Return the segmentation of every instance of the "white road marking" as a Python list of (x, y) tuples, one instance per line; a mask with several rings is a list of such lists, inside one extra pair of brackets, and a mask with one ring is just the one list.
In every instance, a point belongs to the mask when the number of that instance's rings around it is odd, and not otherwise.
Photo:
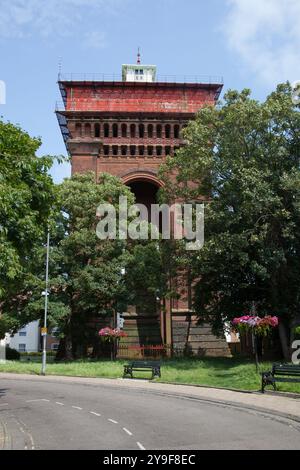
[(141, 450), (146, 450), (144, 446), (139, 442), (136, 442), (138, 446), (140, 449)]
[[(50, 400), (42, 398), (43, 399), (36, 399), (26, 400), (27, 403), (33, 402), (37, 402), (41, 401), (50, 402)], [(122, 427), (123, 431), (127, 433), (130, 437), (134, 434), (133, 433), (125, 427)], [(139, 442), (137, 441), (136, 443), (140, 450), (146, 450), (144, 446)], [(90, 410), (90, 414), (92, 414), (100, 418), (101, 414)], [(114, 424), (118, 424), (118, 421), (114, 420), (115, 419), (108, 418), (108, 421)], [(73, 405), (72, 406), (73, 409), (82, 410), (82, 407), (81, 407)], [(29, 435), (31, 439), (31, 448), (34, 449), (34, 444), (31, 435)], [(64, 406), (64, 403), (56, 401), (55, 403), (60, 406)], [(6, 403), (1, 403), (0, 406), (7, 406), (10, 404)], [(26, 447), (25, 445), (25, 449), (28, 449), (27, 445)], [(22, 428), (22, 432), (24, 432)]]
[(51, 400), (45, 399), (33, 399), (29, 400), (26, 400), (27, 403), (33, 402), (44, 401), (48, 402)]
[[(19, 421), (19, 427), (22, 433), (25, 435), (27, 434), (28, 438), (29, 437), (31, 444), (31, 450), (34, 450), (35, 448), (33, 438), (31, 434), (28, 430), (26, 425), (22, 420), (18, 419), (17, 421)], [(25, 450), (28, 450), (28, 446), (26, 444), (24, 447)], [(21, 423), (24, 427), (20, 426)], [(25, 430), (26, 428), (26, 432)]]
[(101, 416), (101, 414), (91, 411), (90, 412), (90, 413), (96, 416)]
[(123, 427), (123, 429), (128, 435), (132, 436), (133, 435), (127, 428)]

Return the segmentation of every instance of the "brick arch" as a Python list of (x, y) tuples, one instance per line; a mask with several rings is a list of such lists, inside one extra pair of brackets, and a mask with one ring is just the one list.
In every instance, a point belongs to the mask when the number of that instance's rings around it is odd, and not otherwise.
[(151, 171), (147, 171), (135, 170), (137, 171), (132, 171), (121, 176), (121, 178), (124, 184), (128, 184), (139, 181), (142, 181), (153, 184), (159, 188), (163, 186), (164, 185), (162, 181), (158, 178), (156, 173)]

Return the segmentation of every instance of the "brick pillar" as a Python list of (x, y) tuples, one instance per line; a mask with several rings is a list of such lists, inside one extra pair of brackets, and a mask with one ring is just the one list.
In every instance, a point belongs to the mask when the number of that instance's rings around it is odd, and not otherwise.
[(100, 130), (100, 138), (103, 139), (104, 137), (104, 126), (102, 121), (99, 122)]
[(174, 124), (171, 124), (170, 127), (170, 138), (173, 139), (174, 139)]

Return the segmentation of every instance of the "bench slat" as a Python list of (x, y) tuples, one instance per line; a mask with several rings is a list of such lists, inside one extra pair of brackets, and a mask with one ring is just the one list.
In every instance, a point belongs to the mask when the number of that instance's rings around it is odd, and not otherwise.
[(276, 389), (276, 382), (287, 383), (300, 383), (300, 366), (296, 365), (284, 364), (273, 364), (272, 371), (262, 373), (262, 393), (264, 393), (265, 387), (268, 385), (272, 385), (275, 391)]
[(161, 367), (160, 362), (156, 361), (132, 361), (126, 365), (124, 365), (124, 377), (129, 374), (133, 379), (133, 371), (152, 371), (152, 378), (159, 377), (161, 377), (161, 373), (160, 371)]
[(288, 377), (290, 378), (278, 377), (279, 378), (275, 377), (274, 376), (274, 381), (279, 382), (283, 382), (288, 383), (286, 382), (296, 383), (300, 383), (300, 378), (296, 378)]

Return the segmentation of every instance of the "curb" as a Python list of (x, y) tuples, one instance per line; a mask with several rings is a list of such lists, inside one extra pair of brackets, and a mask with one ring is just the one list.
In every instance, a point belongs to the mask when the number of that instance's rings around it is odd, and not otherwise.
[[(254, 394), (263, 395), (260, 390), (251, 390), (231, 388), (213, 386), (201, 384), (197, 384), (191, 383), (193, 384), (184, 383), (172, 382), (162, 381), (156, 382), (148, 381), (151, 383), (162, 384), (166, 384), (180, 386), (189, 386), (206, 389), (222, 390), (226, 391), (230, 391), (243, 394)], [(300, 400), (300, 393), (275, 391), (271, 390), (266, 390), (264, 394), (265, 395), (277, 396), (282, 397), (298, 399)]]
[[(257, 413), (270, 419), (271, 418), (286, 424), (286, 420), (297, 424), (296, 428), (300, 432), (300, 416), (294, 415), (269, 408), (265, 409), (265, 408), (219, 398), (200, 397), (186, 393), (178, 393), (174, 391), (169, 391), (149, 389), (145, 387), (137, 388), (132, 388), (126, 385), (125, 381), (123, 387), (128, 391), (132, 391), (132, 390), (146, 394), (155, 394), (153, 395), (183, 399), (197, 401), (222, 407), (229, 407), (233, 409), (238, 409), (250, 413)], [(239, 390), (211, 387), (199, 385), (181, 384), (177, 384), (165, 382), (154, 382), (147, 380), (146, 383), (158, 384), (180, 385), (183, 387), (189, 386), (207, 389), (223, 390), (237, 392), (241, 394), (252, 394), (260, 395), (260, 392)], [(72, 384), (81, 382), (72, 381), (72, 379), (95, 379), (93, 377), (65, 376), (53, 375), (48, 375), (46, 380), (53, 383), (57, 383), (57, 380), (65, 377), (70, 380), (66, 383)], [(6, 377), (7, 380), (21, 380), (25, 378), (19, 374), (15, 374), (20, 377)], [(24, 374), (28, 380), (30, 376), (36, 381), (39, 376), (42, 380), (42, 376), (38, 375)], [(90, 386), (99, 386), (99, 383), (94, 383), (82, 382), (81, 385)], [(114, 381), (120, 380), (115, 378), (103, 378), (106, 380), (111, 381), (111, 385), (114, 386)], [(2, 374), (0, 372), (0, 379)], [(298, 400), (300, 398), (297, 394)], [(11, 375), (8, 372), (7, 375)], [(96, 379), (102, 379), (98, 377)], [(133, 379), (127, 379), (131, 381)], [(291, 398), (290, 396), (285, 398)]]

